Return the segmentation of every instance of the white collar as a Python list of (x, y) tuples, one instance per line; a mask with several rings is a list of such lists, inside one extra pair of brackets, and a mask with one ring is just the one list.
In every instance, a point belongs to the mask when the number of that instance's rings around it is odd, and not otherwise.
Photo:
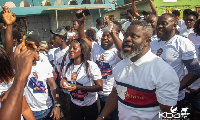
[(154, 55), (151, 51), (151, 49), (149, 49), (149, 51), (136, 61), (134, 62), (133, 62), (129, 59), (127, 59), (126, 63), (127, 61), (127, 65), (133, 65), (140, 66), (142, 64), (147, 62), (151, 60), (152, 56), (152, 53)]

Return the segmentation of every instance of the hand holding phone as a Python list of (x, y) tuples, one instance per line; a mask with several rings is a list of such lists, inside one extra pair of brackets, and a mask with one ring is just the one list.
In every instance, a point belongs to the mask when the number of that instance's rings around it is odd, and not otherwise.
[(78, 19), (82, 18), (83, 16), (83, 12), (85, 16), (86, 16), (90, 15), (90, 11), (87, 9), (84, 10), (83, 9), (81, 13), (81, 11), (77, 11), (77, 13), (75, 14)]

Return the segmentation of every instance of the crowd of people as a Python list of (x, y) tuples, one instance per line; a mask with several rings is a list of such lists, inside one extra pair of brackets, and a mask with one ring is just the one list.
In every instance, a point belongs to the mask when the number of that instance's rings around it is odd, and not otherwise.
[[(154, 120), (175, 118), (196, 120), (200, 118), (200, 25), (199, 13), (186, 8), (183, 13), (183, 19), (180, 18), (180, 11), (175, 10), (171, 13), (165, 13), (159, 16), (153, 3), (152, 0), (148, 0), (152, 12), (143, 12), (143, 17), (138, 13), (134, 0), (132, 0), (132, 9), (127, 11), (127, 20), (124, 31), (121, 24), (117, 21), (111, 21), (107, 16), (104, 18), (100, 17), (96, 21), (97, 32), (92, 28), (85, 30), (84, 22), (87, 18), (81, 9), (76, 12), (83, 16), (73, 21), (73, 30), (68, 26), (50, 31), (53, 36), (48, 42), (48, 48), (41, 47), (41, 42), (38, 36), (34, 34), (23, 36), (12, 26), (16, 20), (16, 15), (6, 6), (2, 7), (1, 17), (4, 23), (4, 36), (3, 47), (0, 47), (0, 119), (3, 120), (18, 119), (35, 120), (57, 120), (61, 119), (65, 120)], [(189, 106), (189, 111), (182, 111)]]

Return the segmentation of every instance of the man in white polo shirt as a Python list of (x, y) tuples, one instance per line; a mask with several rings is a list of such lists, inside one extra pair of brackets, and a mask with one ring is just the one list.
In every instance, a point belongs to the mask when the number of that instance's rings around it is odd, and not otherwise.
[[(119, 116), (118, 114), (120, 120), (152, 120), (162, 119), (159, 116), (159, 112), (170, 112), (170, 108), (176, 104), (178, 97), (179, 81), (177, 76), (174, 70), (166, 63), (160, 58), (153, 54), (150, 49), (150, 45), (152, 33), (152, 27), (147, 23), (143, 21), (134, 21), (128, 28), (125, 34), (125, 38), (122, 44), (121, 49), (121, 57), (124, 59), (116, 65), (113, 71), (115, 82), (114, 86), (111, 93), (108, 98), (105, 106), (98, 118), (98, 120), (102, 120), (106, 117), (118, 106)], [(121, 45), (116, 44), (117, 49)]]
[[(179, 78), (180, 82), (180, 89), (178, 102), (177, 106), (180, 111), (182, 104), (182, 100), (184, 99), (185, 95), (185, 90), (182, 90), (199, 78), (200, 74), (200, 67), (198, 63), (198, 60), (196, 56), (196, 52), (194, 44), (188, 39), (175, 34), (176, 25), (177, 25), (176, 19), (174, 15), (172, 14), (167, 13), (160, 16), (157, 23), (157, 34), (160, 39), (161, 40), (156, 40), (151, 43), (151, 49), (154, 54), (157, 54), (157, 51), (162, 48), (162, 52), (160, 56), (164, 61), (173, 67), (173, 68), (176, 72)], [(185, 65), (189, 73), (185, 76), (185, 71), (184, 69)]]

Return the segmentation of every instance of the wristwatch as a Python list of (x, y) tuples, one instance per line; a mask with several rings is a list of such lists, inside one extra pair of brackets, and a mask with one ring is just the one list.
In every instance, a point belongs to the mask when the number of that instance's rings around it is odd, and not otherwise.
[(104, 116), (100, 114), (98, 117), (102, 118), (104, 120)]

